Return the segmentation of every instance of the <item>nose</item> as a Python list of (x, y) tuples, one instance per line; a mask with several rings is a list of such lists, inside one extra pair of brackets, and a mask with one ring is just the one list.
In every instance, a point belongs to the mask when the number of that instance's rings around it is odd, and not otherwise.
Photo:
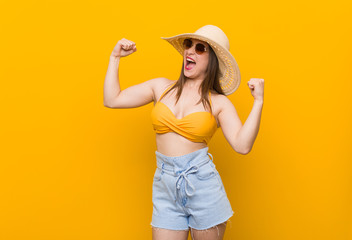
[(194, 43), (191, 47), (191, 48), (185, 50), (187, 56), (188, 55), (195, 55), (196, 51), (195, 53), (195, 45)]

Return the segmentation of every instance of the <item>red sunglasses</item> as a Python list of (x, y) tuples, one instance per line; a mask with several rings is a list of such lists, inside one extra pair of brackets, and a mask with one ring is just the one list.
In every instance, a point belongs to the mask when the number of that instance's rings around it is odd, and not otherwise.
[[(200, 55), (207, 51), (206, 46), (202, 45), (204, 44), (198, 43), (197, 43), (195, 47), (195, 50), (198, 55)], [(193, 45), (193, 43), (191, 39), (185, 39), (183, 42), (183, 46), (185, 50), (191, 48)]]

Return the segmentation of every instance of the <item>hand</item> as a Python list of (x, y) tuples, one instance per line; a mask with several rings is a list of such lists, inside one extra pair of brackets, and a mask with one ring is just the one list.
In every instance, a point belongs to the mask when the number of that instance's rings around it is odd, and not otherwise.
[(251, 91), (251, 93), (255, 100), (258, 100), (263, 101), (264, 89), (264, 79), (258, 78), (251, 78), (247, 83), (247, 84)]
[(121, 57), (125, 57), (131, 54), (137, 50), (136, 48), (136, 44), (132, 41), (122, 38), (122, 39), (118, 41), (111, 54), (112, 57), (120, 58)]

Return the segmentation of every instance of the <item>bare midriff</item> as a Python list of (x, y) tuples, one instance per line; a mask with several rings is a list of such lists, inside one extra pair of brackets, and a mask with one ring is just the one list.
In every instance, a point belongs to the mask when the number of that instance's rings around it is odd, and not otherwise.
[(174, 132), (167, 132), (169, 133), (160, 134), (156, 133), (156, 139), (157, 151), (167, 156), (179, 156), (187, 154), (203, 148), (207, 147), (207, 144), (203, 142), (193, 142)]

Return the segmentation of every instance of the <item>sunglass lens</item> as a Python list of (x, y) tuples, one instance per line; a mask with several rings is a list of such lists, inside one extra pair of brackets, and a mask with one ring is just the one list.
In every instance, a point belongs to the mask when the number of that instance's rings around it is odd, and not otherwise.
[(185, 39), (183, 43), (183, 45), (185, 49), (189, 49), (192, 45), (192, 41), (189, 39)]
[[(199, 43), (197, 44), (196, 45), (195, 49), (197, 53), (197, 54), (201, 54), (205, 52), (206, 50), (205, 46), (203, 44)], [(188, 49), (192, 47), (193, 44), (191, 39), (186, 39), (183, 41), (183, 45), (184, 49)]]
[(201, 54), (205, 52), (205, 46), (202, 44), (198, 43), (196, 46), (196, 52), (199, 54)]

